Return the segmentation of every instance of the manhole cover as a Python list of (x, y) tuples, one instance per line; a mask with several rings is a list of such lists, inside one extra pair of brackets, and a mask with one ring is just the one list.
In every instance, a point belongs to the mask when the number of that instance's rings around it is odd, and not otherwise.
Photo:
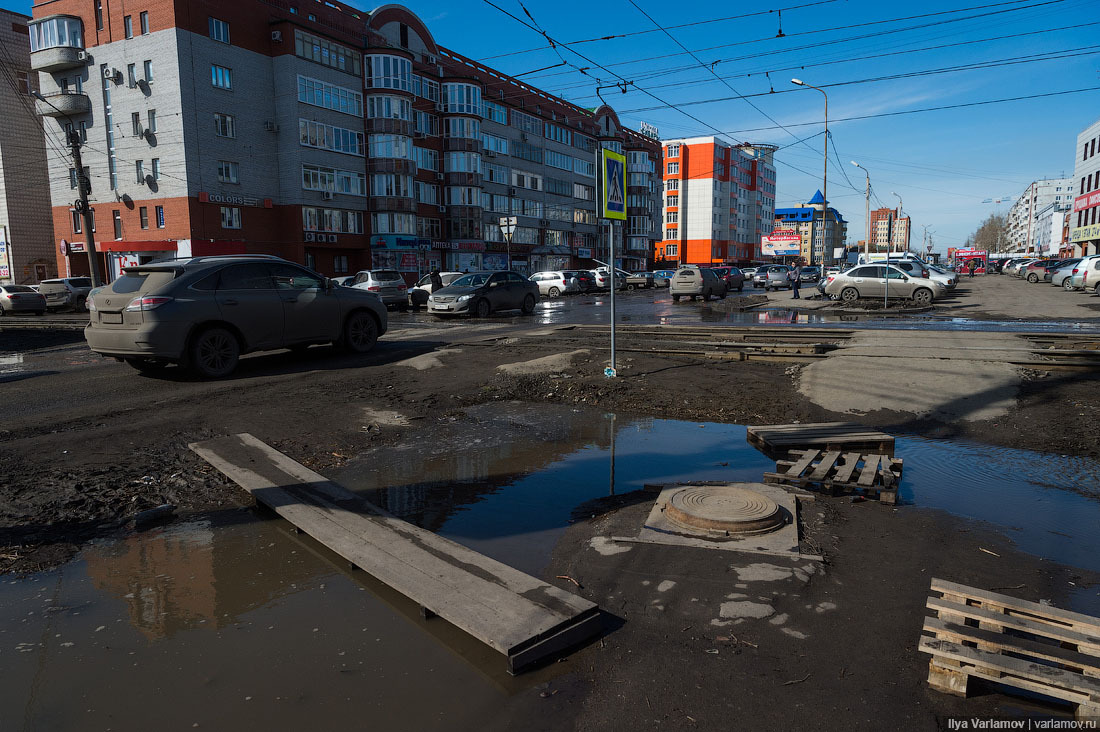
[(775, 501), (759, 492), (746, 487), (735, 485), (689, 486), (675, 493), (666, 504), (665, 513), (669, 520), (682, 527), (696, 530), (723, 531), (732, 534), (757, 534), (772, 531), (784, 525), (785, 521), (784, 513)]

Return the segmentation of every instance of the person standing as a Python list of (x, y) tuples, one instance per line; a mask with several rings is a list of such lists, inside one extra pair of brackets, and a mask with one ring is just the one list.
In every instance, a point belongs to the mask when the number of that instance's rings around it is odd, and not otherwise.
[(789, 271), (789, 276), (793, 293), (793, 299), (800, 299), (800, 279), (802, 271), (802, 264), (801, 260), (797, 260), (793, 269)]
[(430, 273), (430, 280), (433, 292), (439, 289), (442, 289), (443, 285), (442, 279), (438, 267), (433, 267)]

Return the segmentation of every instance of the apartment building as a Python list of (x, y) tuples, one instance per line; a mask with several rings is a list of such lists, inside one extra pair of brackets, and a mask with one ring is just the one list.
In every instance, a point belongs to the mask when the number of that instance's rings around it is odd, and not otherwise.
[[(32, 284), (58, 275), (53, 240), (46, 147), (41, 119), (37, 115), (29, 92), (37, 90), (37, 80), (30, 70), (29, 17), (5, 10), (0, 11), (0, 103), (4, 116), (4, 133), (0, 138), (0, 283), (17, 284)], [(65, 157), (64, 141), (51, 147), (51, 157)]]
[(1077, 138), (1073, 184), (1074, 197), (1070, 222), (1069, 240), (1074, 256), (1100, 254), (1100, 179), (1100, 156), (1097, 155), (1100, 137), (1100, 118), (1082, 131)]
[(774, 217), (774, 228), (793, 231), (799, 233), (801, 258), (806, 262), (818, 265), (831, 262), (835, 259), (834, 254), (838, 249), (844, 249), (847, 236), (847, 222), (836, 209), (828, 206), (826, 215), (822, 213), (826, 208), (824, 197), (819, 189), (809, 201), (796, 207), (776, 209)]
[[(108, 272), (156, 257), (245, 252), (274, 253), (336, 276), (375, 266), (398, 269), (411, 279), (435, 266), (451, 269), (558, 266), (591, 260), (613, 238), (643, 262), (652, 245), (659, 143), (622, 127), (612, 109), (584, 110), (436, 45), (424, 23), (406, 8), (388, 4), (369, 14), (341, 3), (312, 0), (253, 0), (216, 4), (203, 0), (117, 4), (108, 0), (54, 0), (37, 5), (31, 27), (31, 61), (46, 95), (37, 112), (55, 120), (55, 132), (75, 128), (84, 141), (84, 164), (91, 179), (97, 241)], [(626, 226), (598, 227), (595, 218), (595, 156), (601, 145), (624, 151), (647, 184), (632, 189), (639, 197)], [(80, 239), (82, 223), (72, 210), (76, 172), (53, 160), (51, 170), (54, 227), (59, 238)], [(511, 251), (500, 235), (498, 217), (511, 214), (519, 219)], [(81, 256), (62, 256), (67, 267), (87, 267)]]
[(1051, 203), (1068, 204), (1073, 200), (1073, 178), (1059, 178), (1037, 180), (1030, 184), (1010, 209), (1006, 220), (1005, 237), (1006, 251), (1035, 254), (1036, 232), (1036, 214)]
[(910, 246), (911, 228), (911, 222), (909, 216), (901, 216), (901, 210), (883, 207), (871, 211), (871, 237), (870, 248), (874, 251), (908, 251)]
[(775, 146), (758, 144), (730, 145), (712, 136), (664, 140), (663, 184), (663, 231), (654, 251), (656, 266), (672, 267), (682, 264), (747, 264), (760, 256), (761, 237), (771, 233), (773, 224), (776, 176), (774, 161)]

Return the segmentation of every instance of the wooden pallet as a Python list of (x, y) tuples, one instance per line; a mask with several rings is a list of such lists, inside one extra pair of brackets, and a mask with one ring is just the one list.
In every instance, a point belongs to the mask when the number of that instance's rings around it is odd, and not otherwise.
[(970, 679), (979, 678), (1029, 692), (1038, 693), (1076, 706), (1077, 718), (1100, 716), (1100, 619), (934, 578), (930, 590), (940, 595), (930, 597), (926, 606), (936, 614), (925, 618), (919, 651), (931, 654), (928, 682), (936, 690), (962, 697), (967, 695)]
[(764, 482), (769, 483), (779, 483), (806, 489), (817, 489), (836, 495), (854, 493), (875, 495), (880, 502), (891, 505), (897, 504), (898, 485), (902, 476), (903, 460), (885, 455), (829, 450), (806, 449), (790, 451), (788, 460), (777, 460), (776, 471), (764, 473)]
[(188, 445), (196, 452), (264, 504), (341, 557), (417, 603), (426, 619), (437, 615), (507, 656), (508, 670), (512, 674), (602, 632), (603, 622), (596, 604), (395, 517), (291, 459), (247, 433)]
[(767, 454), (775, 456), (784, 456), (788, 450), (813, 448), (829, 450), (869, 452), (894, 456), (895, 439), (892, 435), (874, 430), (858, 424), (842, 422), (751, 426), (746, 427), (747, 441)]

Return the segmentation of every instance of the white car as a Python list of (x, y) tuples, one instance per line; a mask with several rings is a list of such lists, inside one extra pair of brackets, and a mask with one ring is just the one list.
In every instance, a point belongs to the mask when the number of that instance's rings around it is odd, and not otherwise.
[(570, 294), (581, 291), (579, 281), (574, 277), (569, 276), (563, 271), (542, 271), (532, 274), (529, 279), (537, 284), (541, 295), (547, 297), (554, 298), (564, 294)]
[[(427, 305), (430, 294), (433, 292), (433, 287), (430, 274), (422, 277), (408, 292), (409, 304), (414, 307), (422, 307)], [(462, 276), (462, 272), (441, 272), (440, 275), (443, 287), (447, 286), (456, 279)]]

